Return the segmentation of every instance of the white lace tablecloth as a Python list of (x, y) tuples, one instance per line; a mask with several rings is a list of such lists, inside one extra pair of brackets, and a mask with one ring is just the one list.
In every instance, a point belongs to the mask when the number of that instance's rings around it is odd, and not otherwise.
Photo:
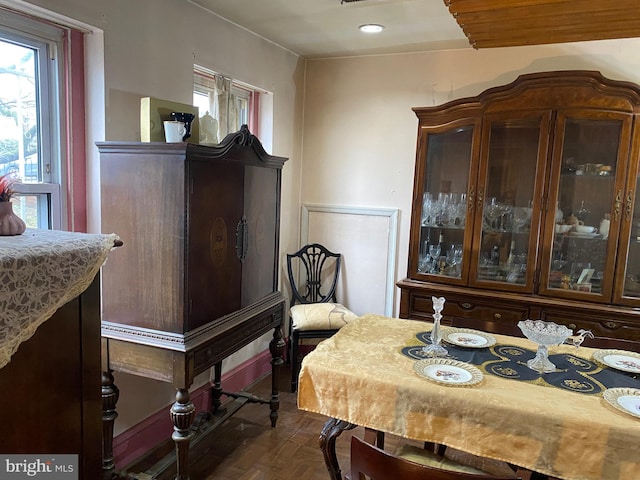
[(51, 317), (58, 308), (79, 295), (89, 286), (103, 264), (118, 237), (114, 234), (90, 234), (49, 230), (28, 229), (20, 236), (0, 236), (0, 369), (7, 364), (22, 342), (28, 340), (40, 325)]

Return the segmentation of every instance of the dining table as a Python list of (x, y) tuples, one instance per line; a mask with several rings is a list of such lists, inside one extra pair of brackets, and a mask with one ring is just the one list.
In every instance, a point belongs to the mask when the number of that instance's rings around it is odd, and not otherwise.
[[(522, 468), (564, 480), (623, 480), (640, 479), (640, 397), (636, 397), (640, 388), (640, 355), (633, 353), (639, 360), (630, 370), (614, 368), (603, 360), (603, 354), (625, 353), (616, 351), (606, 352), (589, 347), (589, 337), (579, 346), (564, 344), (549, 347), (549, 359), (555, 363), (555, 372), (541, 373), (527, 367), (527, 361), (535, 356), (537, 345), (527, 338), (463, 329), (442, 328), (446, 357), (435, 361), (471, 373), (460, 382), (447, 382), (447, 368), (427, 368), (433, 361), (425, 356), (433, 323), (367, 314), (352, 321), (305, 356), (301, 365), (297, 400), (299, 409), (329, 417), (320, 434), (320, 446), (332, 480), (342, 479), (342, 475), (335, 451), (335, 443), (342, 431), (359, 426), (413, 440), (444, 445), (476, 455), (503, 461)], [(483, 346), (464, 344), (464, 335), (450, 336), (453, 331), (482, 339)], [(622, 408), (616, 401), (616, 391), (635, 402), (632, 407)], [(449, 344), (448, 338), (462, 339)]]

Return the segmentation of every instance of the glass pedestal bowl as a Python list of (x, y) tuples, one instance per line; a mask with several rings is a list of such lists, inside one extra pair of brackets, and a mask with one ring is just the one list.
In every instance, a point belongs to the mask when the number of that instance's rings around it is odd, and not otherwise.
[(534, 342), (538, 345), (536, 356), (527, 362), (529, 368), (540, 373), (549, 373), (555, 371), (556, 367), (548, 358), (548, 346), (563, 344), (574, 332), (563, 325), (559, 325), (552, 322), (547, 322), (540, 320), (525, 320), (519, 322), (518, 326), (526, 338)]

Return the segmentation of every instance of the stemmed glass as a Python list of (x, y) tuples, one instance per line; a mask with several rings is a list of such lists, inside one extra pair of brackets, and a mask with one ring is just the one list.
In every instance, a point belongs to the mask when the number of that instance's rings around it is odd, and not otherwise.
[(497, 230), (499, 226), (498, 220), (503, 213), (501, 205), (497, 201), (496, 197), (491, 197), (490, 202), (485, 208), (486, 210), (486, 215), (489, 221), (489, 230)]
[(429, 246), (429, 254), (431, 258), (432, 268), (431, 274), (432, 273), (437, 273), (438, 263), (438, 259), (440, 258), (441, 252), (441, 246), (438, 244), (433, 244)]
[(431, 344), (423, 347), (423, 353), (429, 357), (443, 357), (448, 355), (448, 351), (441, 345), (442, 337), (440, 325), (440, 321), (442, 317), (441, 312), (444, 308), (445, 298), (432, 296), (432, 301), (435, 314), (433, 315), (434, 323), (430, 336), (431, 340)]
[(453, 275), (459, 275), (460, 273), (463, 250), (462, 244), (453, 244), (450, 249), (447, 253), (447, 262), (451, 268)]
[(431, 261), (428, 251), (429, 250), (428, 246), (428, 242), (425, 240), (423, 243), (419, 253), (418, 272), (427, 272), (429, 266)]

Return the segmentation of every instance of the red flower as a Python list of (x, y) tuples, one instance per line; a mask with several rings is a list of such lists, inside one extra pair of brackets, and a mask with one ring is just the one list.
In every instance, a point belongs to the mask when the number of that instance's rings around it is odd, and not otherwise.
[(15, 192), (12, 187), (15, 181), (15, 179), (12, 174), (6, 174), (0, 177), (0, 202), (6, 202), (10, 201), (11, 197)]

